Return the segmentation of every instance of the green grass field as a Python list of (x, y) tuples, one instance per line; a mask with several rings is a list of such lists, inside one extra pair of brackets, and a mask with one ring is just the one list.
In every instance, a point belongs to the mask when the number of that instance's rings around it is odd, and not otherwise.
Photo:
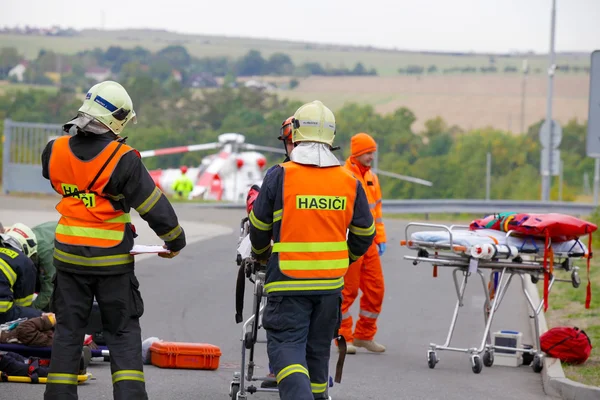
[[(50, 50), (65, 54), (72, 54), (97, 47), (105, 49), (111, 46), (119, 46), (126, 48), (141, 46), (152, 51), (157, 51), (169, 45), (184, 45), (193, 56), (202, 57), (226, 56), (238, 58), (252, 49), (260, 50), (264, 58), (275, 52), (283, 52), (288, 54), (296, 65), (310, 61), (320, 63), (325, 66), (351, 68), (359, 61), (367, 68), (376, 68), (380, 76), (390, 76), (397, 75), (398, 68), (413, 64), (425, 66), (435, 65), (439, 68), (450, 67), (489, 65), (490, 56), (471, 54), (464, 56), (395, 51), (335, 45), (328, 45), (283, 41), (228, 37), (193, 35), (186, 35), (163, 31), (136, 30), (114, 31), (85, 30), (76, 37), (25, 36), (8, 34), (0, 35), (0, 47), (16, 46), (27, 59), (34, 59), (41, 49)], [(590, 55), (570, 56), (557, 55), (557, 63), (582, 66), (588, 66), (590, 62)], [(544, 55), (527, 55), (532, 73), (545, 73), (548, 58)], [(501, 71), (506, 65), (514, 66), (520, 69), (524, 55), (512, 57), (496, 57), (496, 65)]]

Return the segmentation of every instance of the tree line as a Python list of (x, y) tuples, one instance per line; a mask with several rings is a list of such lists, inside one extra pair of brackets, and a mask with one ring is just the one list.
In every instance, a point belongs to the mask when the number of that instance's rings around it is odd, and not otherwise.
[[(449, 126), (441, 117), (426, 121), (424, 130), (416, 130), (414, 126), (417, 117), (410, 109), (403, 107), (387, 114), (378, 114), (371, 105), (350, 103), (334, 111), (337, 122), (336, 145), (342, 148), (337, 152), (340, 159), (348, 156), (351, 135), (360, 132), (368, 132), (377, 140), (380, 151), (378, 168), (433, 181), (432, 188), (381, 176), (384, 198), (411, 199), (436, 198), (484, 198), (486, 189), (486, 152), (492, 153), (492, 174), (491, 195), (492, 199), (539, 200), (541, 180), (539, 175), (540, 157), (539, 128), (542, 121), (530, 126), (526, 134), (517, 135), (495, 128), (476, 129), (467, 131), (457, 126)], [(195, 96), (192, 91), (176, 83), (166, 85), (148, 76), (136, 76), (122, 82), (132, 96), (139, 123), (127, 128), (128, 143), (140, 150), (145, 150), (215, 141), (221, 132), (238, 132), (245, 135), (247, 142), (270, 146), (281, 146), (277, 138), (282, 121), (293, 113), (302, 103), (282, 99), (272, 93), (245, 88), (223, 88), (203, 91), (202, 96)], [(57, 92), (33, 90), (9, 92), (0, 97), (0, 121), (9, 118), (17, 121), (63, 123), (74, 116), (82, 101), (81, 95), (63, 89)], [(584, 172), (593, 177), (593, 160), (586, 156), (585, 147), (587, 122), (573, 120), (564, 125), (561, 153), (564, 164), (564, 177), (563, 200), (573, 200), (584, 191)], [(201, 159), (209, 153), (199, 152), (144, 159), (148, 169), (176, 167), (182, 164), (199, 165)], [(271, 163), (279, 162), (281, 155), (265, 154)], [(557, 199), (558, 187), (556, 177), (552, 193), (552, 199)]]

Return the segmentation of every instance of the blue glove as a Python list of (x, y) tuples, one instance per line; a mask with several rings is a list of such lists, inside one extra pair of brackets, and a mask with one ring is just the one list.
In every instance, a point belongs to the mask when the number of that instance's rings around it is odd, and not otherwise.
[(386, 243), (384, 242), (378, 244), (379, 252), (379, 256), (382, 256), (384, 253), (386, 249)]

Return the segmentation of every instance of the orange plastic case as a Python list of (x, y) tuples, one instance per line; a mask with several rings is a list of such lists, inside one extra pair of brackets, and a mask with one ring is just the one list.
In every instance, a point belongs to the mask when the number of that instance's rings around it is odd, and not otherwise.
[(154, 342), (150, 348), (152, 365), (162, 368), (197, 369), (214, 370), (218, 369), (220, 358), (222, 354), (219, 347), (211, 344), (201, 343), (167, 342)]

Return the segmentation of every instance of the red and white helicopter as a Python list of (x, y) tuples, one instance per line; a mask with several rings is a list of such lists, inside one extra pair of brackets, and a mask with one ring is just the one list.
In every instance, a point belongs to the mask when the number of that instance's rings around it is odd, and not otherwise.
[[(208, 156), (203, 159), (199, 167), (187, 168), (186, 174), (194, 183), (194, 188), (188, 199), (199, 199), (236, 202), (244, 202), (250, 187), (254, 184), (261, 185), (266, 169), (267, 159), (256, 150), (285, 154), (285, 149), (245, 143), (245, 137), (238, 133), (224, 133), (219, 135), (217, 142), (174, 147), (140, 152), (142, 158), (197, 151), (220, 149), (219, 152)], [(159, 169), (149, 171), (154, 181), (161, 190), (167, 194), (173, 194), (172, 186), (176, 179), (181, 176), (181, 168), (172, 168), (170, 169)], [(377, 169), (377, 158), (372, 167), (378, 174), (432, 187), (431, 182), (417, 178), (402, 175)]]
[[(267, 160), (264, 155), (254, 150), (260, 150), (285, 154), (285, 149), (245, 143), (245, 137), (238, 133), (225, 133), (218, 136), (217, 142), (144, 151), (139, 152), (142, 158), (197, 151), (219, 149), (219, 152), (208, 156), (203, 159), (199, 167), (188, 168), (186, 174), (194, 183), (194, 190), (189, 194), (189, 199), (200, 198), (207, 200), (212, 200), (237, 202), (244, 201), (250, 187), (254, 184), (260, 185), (266, 171)], [(168, 194), (173, 194), (172, 186), (175, 180), (182, 175), (180, 168), (160, 169), (149, 171), (157, 186), (164, 192)]]

